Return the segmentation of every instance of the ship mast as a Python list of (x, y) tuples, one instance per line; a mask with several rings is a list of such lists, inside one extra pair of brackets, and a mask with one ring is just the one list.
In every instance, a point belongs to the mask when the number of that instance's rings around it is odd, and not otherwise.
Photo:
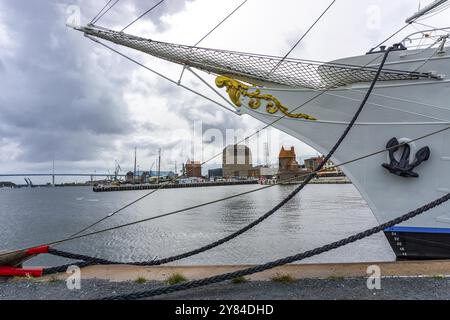
[(433, 10), (441, 6), (447, 2), (449, 0), (437, 0), (420, 10), (416, 13), (410, 17), (406, 19), (405, 23), (411, 23), (421, 17), (429, 13)]

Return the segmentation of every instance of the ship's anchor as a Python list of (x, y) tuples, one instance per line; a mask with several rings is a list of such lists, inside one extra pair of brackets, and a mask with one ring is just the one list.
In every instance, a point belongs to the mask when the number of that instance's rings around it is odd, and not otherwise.
[[(418, 178), (419, 174), (413, 171), (413, 170), (423, 162), (428, 160), (430, 156), (430, 147), (424, 147), (417, 151), (415, 155), (415, 160), (411, 163), (409, 162), (410, 154), (410, 145), (406, 143), (406, 144), (399, 146), (399, 141), (395, 137), (388, 141), (386, 146), (389, 150), (390, 164), (384, 163), (381, 165), (388, 170), (393, 174), (403, 177), (411, 177)], [(403, 150), (400, 160), (395, 159), (395, 153), (402, 148)]]

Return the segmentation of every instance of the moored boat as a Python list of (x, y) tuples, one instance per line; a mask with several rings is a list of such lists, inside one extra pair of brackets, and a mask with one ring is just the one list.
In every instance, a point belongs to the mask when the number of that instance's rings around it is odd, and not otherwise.
[[(340, 164), (343, 171), (352, 181), (366, 201), (380, 224), (391, 220), (405, 212), (419, 207), (450, 191), (450, 129), (450, 106), (447, 101), (450, 94), (450, 49), (448, 45), (450, 28), (438, 28), (417, 32), (386, 49), (382, 46), (363, 55), (326, 62), (294, 59), (173, 44), (150, 40), (90, 24), (84, 27), (78, 26), (74, 27), (96, 41), (101, 39), (138, 50), (178, 64), (216, 74), (216, 86), (225, 89), (230, 99), (240, 114), (247, 114), (267, 124), (275, 127), (299, 139), (325, 155), (332, 147), (349, 124), (369, 88), (383, 58), (387, 57), (366, 106), (344, 141), (332, 156), (333, 162)], [(405, 223), (385, 230), (385, 234), (399, 259), (450, 259), (450, 204), (446, 203)], [(408, 20), (417, 18), (444, 4), (447, 1), (436, 1), (433, 8), (425, 8)], [(386, 148), (390, 148), (389, 152), (379, 153), (359, 161), (346, 163), (360, 157)]]

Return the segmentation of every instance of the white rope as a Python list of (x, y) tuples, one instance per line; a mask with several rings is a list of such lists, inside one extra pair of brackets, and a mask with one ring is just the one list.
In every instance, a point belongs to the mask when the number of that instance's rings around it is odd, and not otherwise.
[(208, 83), (205, 79), (188, 67), (185, 68), (189, 71), (201, 81), (216, 94), (228, 104), (234, 109), (235, 108), (233, 104), (216, 89)]
[[(394, 100), (421, 105), (434, 108), (448, 111), (448, 108), (440, 106), (430, 104), (423, 102), (401, 98), (381, 94), (377, 93), (372, 93), (373, 96), (377, 96)], [(348, 89), (349, 91), (356, 92), (363, 94), (364, 92), (360, 90), (356, 89)]]
[(155, 70), (148, 67), (134, 59), (115, 49), (94, 38), (90, 36), (86, 35), (86, 37), (95, 42), (114, 52), (123, 57), (138, 65), (147, 70), (168, 81), (189, 91), (205, 99), (218, 105), (228, 111), (234, 113), (232, 114), (237, 114), (235, 110), (230, 109), (224, 105), (191, 88), (184, 85), (175, 81), (164, 75)]
[[(400, 109), (398, 108), (392, 107), (385, 105), (377, 103), (371, 102), (369, 102), (366, 104), (381, 108), (390, 110), (394, 110), (399, 112), (427, 118), (433, 120), (445, 123), (449, 121), (449, 120), (434, 117), (419, 113)], [(361, 101), (360, 100), (353, 98), (347, 97), (342, 95), (330, 93), (326, 93), (326, 95), (333, 96), (339, 98), (357, 102)]]

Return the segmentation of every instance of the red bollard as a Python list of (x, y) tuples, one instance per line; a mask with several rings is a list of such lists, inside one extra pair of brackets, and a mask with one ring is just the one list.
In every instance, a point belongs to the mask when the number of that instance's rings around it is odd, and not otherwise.
[(28, 276), (35, 277), (41, 277), (44, 269), (40, 268), (26, 269), (10, 267), (0, 267), (0, 276), (13, 277), (24, 277)]
[(0, 258), (0, 263), (3, 264), (0, 268), (0, 277), (22, 277), (26, 276), (37, 277), (41, 277), (43, 268), (21, 268), (23, 262), (37, 255), (47, 253), (48, 253), (49, 246), (41, 246), (22, 251), (7, 253), (3, 254)]

